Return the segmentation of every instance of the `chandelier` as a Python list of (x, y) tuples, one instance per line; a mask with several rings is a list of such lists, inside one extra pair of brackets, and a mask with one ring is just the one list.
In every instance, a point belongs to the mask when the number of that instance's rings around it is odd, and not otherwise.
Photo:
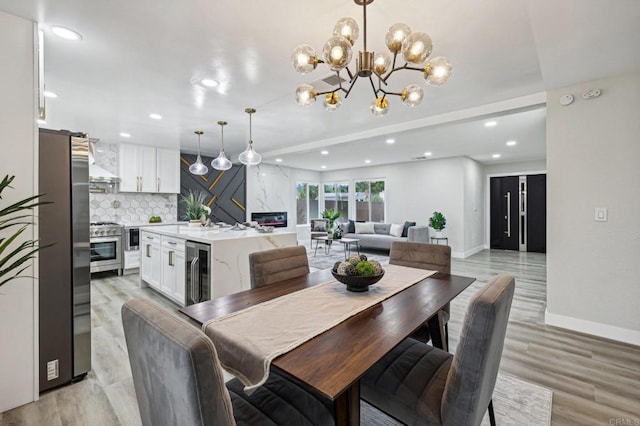
[(204, 132), (200, 130), (193, 131), (198, 137), (198, 153), (196, 162), (190, 165), (189, 172), (195, 175), (203, 175), (208, 173), (208, 168), (202, 161), (200, 153), (200, 137)]
[(221, 149), (218, 156), (213, 160), (212, 160), (211, 164), (214, 169), (223, 171), (232, 168), (232, 162), (226, 157), (224, 149), (224, 126), (228, 124), (226, 121), (220, 121), (216, 122), (221, 128)]
[[(385, 42), (392, 56), (385, 52), (373, 52), (367, 50), (367, 6), (374, 0), (353, 0), (363, 8), (364, 38), (364, 50), (360, 51), (356, 60), (355, 73), (348, 68), (352, 58), (352, 48), (359, 36), (359, 26), (353, 18), (341, 18), (334, 27), (333, 34), (323, 46), (323, 60), (319, 59), (313, 47), (303, 44), (295, 48), (291, 57), (295, 69), (302, 74), (306, 74), (314, 70), (319, 63), (325, 63), (336, 73), (339, 83), (337, 88), (319, 93), (311, 84), (301, 84), (296, 91), (296, 102), (302, 106), (308, 106), (315, 102), (317, 96), (325, 95), (324, 104), (326, 110), (333, 111), (341, 106), (340, 93), (346, 99), (359, 78), (369, 79), (374, 96), (370, 109), (374, 116), (386, 115), (389, 107), (388, 96), (399, 96), (405, 106), (412, 107), (419, 105), (425, 96), (421, 86), (417, 84), (409, 84), (399, 92), (394, 92), (388, 89), (388, 80), (394, 72), (406, 70), (422, 72), (426, 83), (433, 86), (438, 86), (446, 82), (451, 74), (453, 68), (446, 57), (435, 57), (427, 61), (432, 51), (432, 40), (425, 32), (413, 32), (406, 24), (398, 23), (391, 26), (385, 36)], [(349, 77), (346, 87), (342, 85), (341, 74), (344, 69)], [(398, 54), (402, 54), (404, 65), (398, 64)]]

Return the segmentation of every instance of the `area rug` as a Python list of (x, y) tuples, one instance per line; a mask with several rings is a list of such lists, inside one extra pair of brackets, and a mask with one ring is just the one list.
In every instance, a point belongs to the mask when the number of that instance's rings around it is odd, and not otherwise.
[[(505, 373), (499, 373), (493, 395), (493, 402), (497, 425), (529, 426), (534, 425), (549, 425), (551, 417), (552, 391), (541, 386), (524, 381)], [(361, 400), (361, 424), (369, 426), (398, 426), (402, 424)], [(481, 426), (490, 426), (488, 414), (486, 414)]]
[[(309, 265), (312, 269), (312, 271), (316, 270), (332, 268), (337, 261), (345, 261), (345, 252), (342, 244), (334, 242), (327, 253), (322, 243), (320, 243), (316, 254), (315, 245), (315, 241), (312, 248), (308, 242), (304, 244), (306, 248), (309, 261)], [(359, 252), (366, 255), (368, 259), (377, 260), (384, 263), (388, 261), (388, 252), (382, 251), (361, 251)], [(352, 253), (357, 254), (357, 251), (352, 251)]]

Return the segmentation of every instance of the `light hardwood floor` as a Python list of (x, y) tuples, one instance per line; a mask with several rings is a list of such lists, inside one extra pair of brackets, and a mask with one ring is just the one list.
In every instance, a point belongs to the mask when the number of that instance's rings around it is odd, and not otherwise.
[[(453, 259), (452, 273), (477, 277), (478, 281), (452, 303), (452, 314), (449, 326), (451, 345), (455, 347), (469, 298), (491, 277), (499, 273), (508, 273), (516, 276), (516, 288), (500, 370), (552, 389), (554, 393), (552, 419), (553, 425), (640, 425), (640, 348), (543, 325), (546, 302), (546, 255), (486, 250), (464, 260)], [(0, 414), (0, 425), (139, 425), (140, 421), (135, 401), (119, 312), (121, 304), (134, 297), (145, 297), (153, 299), (175, 312), (177, 307), (148, 288), (140, 289), (137, 285), (137, 274), (123, 277), (105, 276), (92, 280), (93, 369), (82, 382), (43, 394), (37, 402)]]

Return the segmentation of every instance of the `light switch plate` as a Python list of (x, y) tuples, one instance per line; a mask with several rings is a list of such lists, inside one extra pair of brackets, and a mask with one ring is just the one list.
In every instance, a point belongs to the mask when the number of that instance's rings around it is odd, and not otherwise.
[(595, 221), (602, 221), (604, 222), (608, 220), (607, 208), (595, 208), (595, 218), (594, 216)]

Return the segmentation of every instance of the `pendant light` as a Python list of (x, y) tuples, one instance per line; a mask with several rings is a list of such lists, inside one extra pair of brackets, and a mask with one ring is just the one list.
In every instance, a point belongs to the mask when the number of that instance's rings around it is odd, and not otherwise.
[(203, 133), (203, 131), (197, 130), (194, 132), (198, 137), (198, 153), (196, 162), (189, 166), (189, 172), (195, 175), (203, 175), (208, 173), (208, 168), (202, 161), (200, 153), (200, 137)]
[(217, 170), (227, 170), (232, 167), (232, 163), (226, 156), (224, 150), (224, 126), (228, 124), (226, 121), (218, 121), (217, 124), (221, 126), (221, 149), (219, 154), (211, 163), (212, 167)]
[(239, 155), (239, 161), (244, 164), (250, 166), (259, 164), (261, 161), (261, 155), (254, 151), (253, 147), (252, 134), (252, 114), (257, 111), (253, 108), (246, 108), (245, 112), (249, 114), (250, 130), (250, 135), (247, 149)]

